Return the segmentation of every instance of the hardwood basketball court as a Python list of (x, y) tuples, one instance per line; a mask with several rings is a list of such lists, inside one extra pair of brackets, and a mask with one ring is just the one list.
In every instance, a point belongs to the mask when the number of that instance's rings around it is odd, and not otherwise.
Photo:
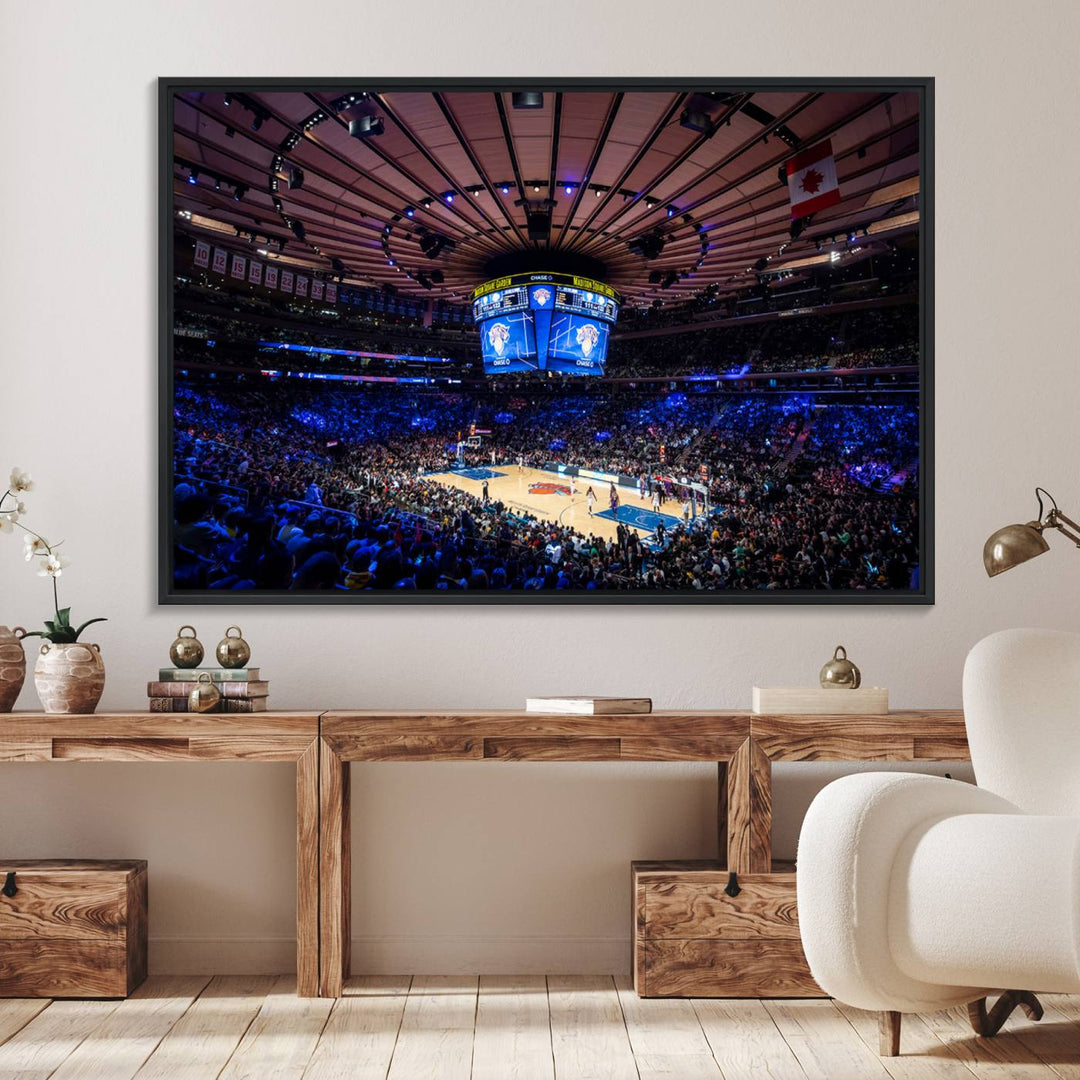
[[(516, 463), (488, 465), (430, 474), (426, 478), (442, 485), (459, 489), (480, 498), (483, 487), (482, 473), (500, 474), (487, 476), (489, 500), (502, 502), (513, 512), (531, 514), (539, 519), (570, 527), (587, 536), (595, 535), (606, 540), (617, 539), (617, 520), (597, 515), (610, 509), (610, 483), (581, 477), (573, 480), (574, 492), (570, 494), (571, 478), (565, 475), (530, 467), (519, 468)], [(651, 498), (641, 498), (636, 488), (618, 486), (620, 509), (627, 507), (641, 512), (629, 523), (643, 540), (652, 537), (657, 519), (669, 530), (682, 520), (682, 502), (666, 496), (658, 517), (653, 514)], [(590, 485), (597, 497), (590, 517), (586, 494)], [(547, 492), (541, 487), (555, 489)]]

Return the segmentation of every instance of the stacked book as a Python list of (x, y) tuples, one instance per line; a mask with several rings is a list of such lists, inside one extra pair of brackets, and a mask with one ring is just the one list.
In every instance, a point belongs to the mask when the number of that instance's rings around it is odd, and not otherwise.
[(208, 674), (221, 696), (221, 700), (215, 711), (234, 713), (249, 713), (266, 711), (268, 699), (268, 681), (260, 680), (260, 668), (161, 668), (158, 680), (148, 682), (149, 708), (151, 712), (188, 712), (188, 696), (202, 674)]

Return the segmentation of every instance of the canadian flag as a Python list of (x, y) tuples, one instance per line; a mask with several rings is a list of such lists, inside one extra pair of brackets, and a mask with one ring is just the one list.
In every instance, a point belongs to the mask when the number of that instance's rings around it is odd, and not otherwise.
[(804, 217), (839, 203), (841, 199), (832, 149), (830, 140), (826, 140), (797, 154), (786, 162), (787, 185), (789, 192), (792, 219)]

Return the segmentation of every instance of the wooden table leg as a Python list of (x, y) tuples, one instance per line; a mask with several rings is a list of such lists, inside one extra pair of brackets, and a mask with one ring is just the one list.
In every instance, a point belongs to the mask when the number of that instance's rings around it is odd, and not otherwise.
[(719, 865), (722, 870), (727, 867), (728, 851), (728, 777), (729, 761), (718, 761), (717, 825), (717, 844)]
[(350, 764), (341, 760), (325, 740), (320, 738), (320, 995), (326, 997), (340, 997), (350, 968), (351, 911), (350, 808)]
[(727, 789), (726, 817), (727, 825), (727, 868), (738, 873), (769, 873), (771, 869), (772, 797), (771, 790), (771, 763), (758, 744), (752, 738), (746, 738), (726, 767)]
[(304, 997), (317, 997), (319, 991), (319, 740), (315, 738), (297, 761), (296, 790), (297, 826), (297, 994)]

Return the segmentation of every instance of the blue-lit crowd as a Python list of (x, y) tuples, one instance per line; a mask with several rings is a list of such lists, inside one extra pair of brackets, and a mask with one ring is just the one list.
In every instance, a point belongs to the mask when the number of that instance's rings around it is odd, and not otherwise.
[[(498, 381), (451, 389), (369, 385), (324, 387), (265, 379), (243, 385), (203, 378), (179, 383), (175, 399), (174, 576), (177, 589), (270, 590), (757, 590), (906, 589), (918, 584), (918, 416), (911, 404), (820, 404), (813, 396), (749, 394), (557, 383), (500, 389)], [(692, 519), (651, 534), (623, 526), (609, 539), (542, 520), (476, 492), (447, 487), (426, 474), (460, 465), (455, 444), (474, 427), (491, 433), (465, 456), (464, 466), (564, 463), (634, 477), (668, 476), (667, 493), (681, 503), (690, 493), (677, 479), (706, 480), (708, 502), (695, 495)]]

